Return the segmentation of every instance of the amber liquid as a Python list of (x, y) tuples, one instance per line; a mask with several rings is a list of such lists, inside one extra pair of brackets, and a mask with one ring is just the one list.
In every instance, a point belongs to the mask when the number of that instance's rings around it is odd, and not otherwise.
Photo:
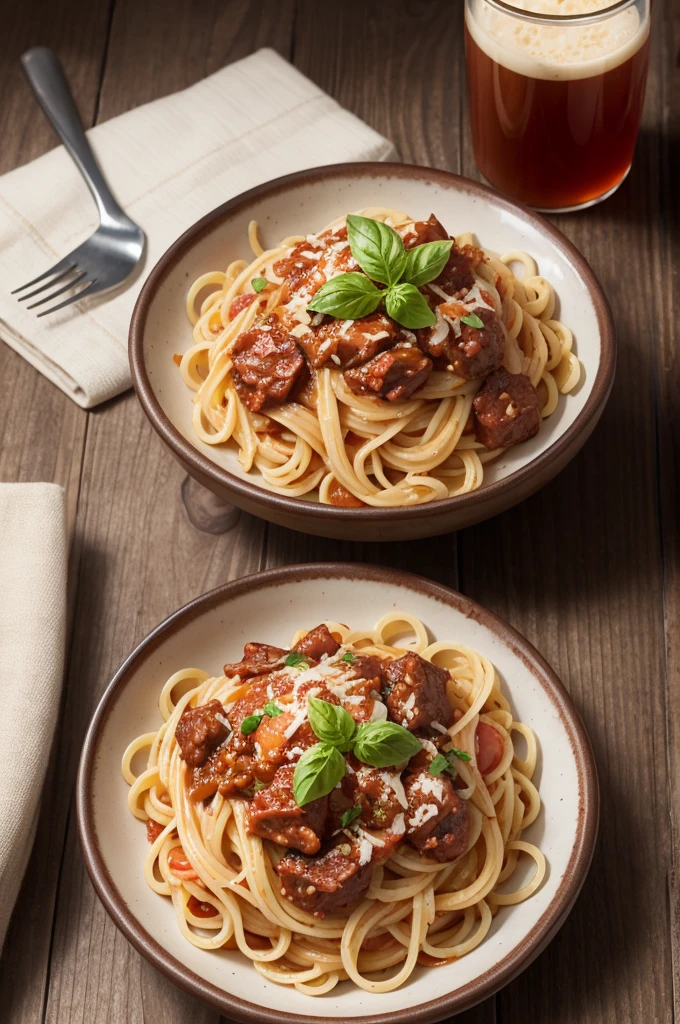
[(498, 64), (479, 47), (466, 26), (465, 35), (473, 142), (476, 161), (483, 176), (500, 191), (540, 209), (562, 209), (585, 205), (602, 197), (618, 186), (630, 169), (641, 115), (648, 63), (649, 35), (636, 53), (625, 62), (601, 74), (586, 78), (554, 81), (528, 77)]

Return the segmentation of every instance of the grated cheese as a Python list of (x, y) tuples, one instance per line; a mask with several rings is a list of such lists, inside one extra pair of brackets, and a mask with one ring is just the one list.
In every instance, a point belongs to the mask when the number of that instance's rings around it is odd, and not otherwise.
[(415, 828), (419, 828), (430, 819), (439, 813), (439, 808), (434, 804), (426, 804), (418, 807), (413, 817), (409, 819), (409, 825)]
[(363, 839), (359, 846), (359, 865), (363, 866), (371, 861), (373, 845), (366, 839)]
[(448, 732), (447, 728), (445, 727), (439, 722), (435, 720), (430, 723), (431, 727), (437, 731), (443, 734), (447, 734)]
[(398, 813), (395, 817), (389, 830), (388, 831), (396, 835), (402, 835), (405, 831), (405, 821), (403, 813)]

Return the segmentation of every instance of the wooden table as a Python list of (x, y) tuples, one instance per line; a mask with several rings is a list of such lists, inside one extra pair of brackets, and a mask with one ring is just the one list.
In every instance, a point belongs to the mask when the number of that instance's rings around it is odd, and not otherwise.
[[(589, 881), (568, 922), (543, 955), (501, 994), (458, 1018), (468, 1024), (557, 1024), (671, 1022), (679, 1013), (680, 908), (678, 886), (680, 778), (676, 772), (680, 742), (680, 584), (677, 531), (680, 404), (675, 298), (678, 282), (678, 211), (671, 187), (678, 182), (680, 3), (657, 0), (650, 76), (641, 137), (632, 173), (613, 199), (585, 213), (552, 218), (588, 258), (610, 298), (618, 328), (619, 369), (611, 401), (593, 437), (568, 469), (530, 501), (488, 523), (432, 541), (400, 545), (338, 544), (282, 530), (242, 514), (226, 533), (207, 503), (202, 532), (191, 524), (182, 500), (183, 473), (153, 432), (131, 392), (86, 414), (10, 349), (0, 344), (1, 480), (54, 480), (66, 487), (71, 535), (71, 625), (62, 713), (48, 774), (28, 885), (21, 891), (0, 966), (0, 1019), (8, 1024), (138, 1024), (217, 1024), (219, 1015), (176, 990), (134, 952), (105, 914), (82, 868), (73, 810), (73, 784), (83, 735), (96, 702), (115, 669), (139, 640), (169, 612), (217, 584), (268, 566), (340, 558), (400, 566), (460, 589), (510, 621), (547, 657), (570, 690), (587, 723), (599, 766), (603, 800), (600, 839)], [(262, 46), (272, 46), (352, 111), (395, 141), (403, 158), (477, 177), (467, 122), (460, 5), (432, 0), (345, 0), (341, 4), (288, 0), (53, 0), (2, 6), (0, 13), (0, 170), (10, 170), (54, 146), (54, 137), (24, 84), (17, 58), (28, 45), (49, 44), (61, 58), (88, 126), (187, 85)]]

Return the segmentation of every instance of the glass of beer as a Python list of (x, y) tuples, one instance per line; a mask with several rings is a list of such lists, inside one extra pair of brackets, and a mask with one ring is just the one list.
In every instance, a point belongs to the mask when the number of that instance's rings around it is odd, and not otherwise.
[(618, 188), (630, 169), (639, 126), (647, 73), (650, 29), (650, 0), (512, 0), (465, 0), (465, 32), (473, 146), (478, 167), (487, 181), (499, 190), (541, 211), (564, 211), (585, 208), (608, 197)]

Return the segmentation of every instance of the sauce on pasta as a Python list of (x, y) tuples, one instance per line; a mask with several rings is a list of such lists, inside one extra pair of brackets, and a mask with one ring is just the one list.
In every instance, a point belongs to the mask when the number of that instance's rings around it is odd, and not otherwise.
[(341, 274), (362, 274), (348, 242), (345, 217), (340, 217), (315, 235), (287, 237), (274, 249), (262, 250), (254, 222), (249, 233), (255, 259), (234, 261), (225, 270), (206, 273), (191, 286), (186, 307), (194, 328), (194, 342), (181, 359), (180, 373), (194, 395), (193, 427), (198, 440), (209, 445), (236, 445), (244, 472), (258, 472), (265, 487), (278, 493), (352, 507), (395, 507), (413, 505), (471, 491), (482, 485), (485, 465), (510, 446), (529, 439), (581, 377), (569, 329), (555, 316), (556, 296), (530, 256), (515, 251), (499, 256), (478, 248), (469, 234), (452, 237), (434, 215), (420, 222), (397, 210), (370, 208), (361, 215), (394, 228), (406, 252), (432, 241), (451, 241), (450, 257), (438, 277), (419, 288), (433, 314), (433, 326), (409, 330), (380, 309), (354, 320), (334, 318), (307, 308), (322, 287)]
[[(482, 942), (499, 907), (526, 899), (541, 886), (546, 863), (540, 850), (520, 837), (541, 811), (533, 778), (537, 745), (529, 727), (514, 720), (492, 664), (476, 652), (450, 641), (430, 643), (423, 623), (407, 614), (393, 611), (368, 631), (330, 622), (294, 635), (289, 649), (258, 643), (247, 644), (241, 661), (226, 665), (218, 678), (191, 668), (174, 673), (162, 689), (159, 705), (164, 720), (158, 730), (134, 739), (122, 757), (131, 813), (146, 823), (150, 847), (144, 877), (155, 892), (171, 898), (184, 938), (203, 949), (238, 948), (265, 978), (319, 996), (346, 979), (374, 994), (402, 986), (415, 968), (441, 966), (465, 955)], [(521, 853), (533, 859), (536, 869), (528, 882), (507, 892)], [(147, 769), (135, 777), (131, 759), (148, 748)], [(524, 738), (525, 757), (515, 751), (514, 735)]]

